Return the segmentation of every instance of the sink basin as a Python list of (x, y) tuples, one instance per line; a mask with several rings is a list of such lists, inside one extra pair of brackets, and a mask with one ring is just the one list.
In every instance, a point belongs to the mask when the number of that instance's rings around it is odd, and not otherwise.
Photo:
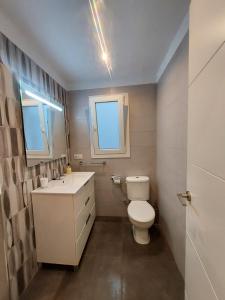
[(32, 194), (40, 193), (41, 194), (72, 194), (77, 192), (94, 174), (94, 172), (73, 172), (72, 174), (66, 175), (62, 179), (58, 180), (51, 180), (46, 188), (39, 188), (33, 191), (32, 190)]

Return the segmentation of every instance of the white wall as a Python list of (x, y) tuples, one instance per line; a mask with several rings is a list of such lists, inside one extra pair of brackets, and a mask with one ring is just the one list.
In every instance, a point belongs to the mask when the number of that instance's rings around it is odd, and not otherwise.
[(187, 116), (188, 76), (188, 36), (186, 36), (179, 47), (166, 69), (158, 84), (157, 95), (157, 165), (157, 179), (158, 201), (160, 216), (160, 225), (172, 251), (180, 272), (184, 277), (185, 251), (185, 219), (186, 221), (185, 209), (178, 200), (176, 194), (186, 190), (186, 167), (187, 145)]
[(64, 79), (60, 74), (58, 69), (55, 68), (54, 63), (49, 61), (49, 59), (46, 59), (46, 55), (43, 55), (43, 51), (38, 44), (32, 43), (33, 39), (28, 33), (23, 31), (15, 24), (14, 24), (10, 18), (8, 18), (7, 14), (0, 9), (0, 31), (8, 38), (19, 48), (23, 51), (37, 64), (45, 71), (63, 87), (66, 88), (66, 83)]

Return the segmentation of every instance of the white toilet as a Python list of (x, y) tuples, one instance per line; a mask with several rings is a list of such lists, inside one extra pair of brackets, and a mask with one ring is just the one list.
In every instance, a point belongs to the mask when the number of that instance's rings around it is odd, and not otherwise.
[(128, 205), (128, 214), (130, 221), (133, 225), (133, 233), (135, 241), (140, 244), (148, 244), (150, 241), (149, 229), (154, 222), (155, 217), (155, 213), (154, 208), (146, 201), (149, 200), (149, 177), (145, 176), (132, 176), (126, 178), (128, 199), (132, 202)]

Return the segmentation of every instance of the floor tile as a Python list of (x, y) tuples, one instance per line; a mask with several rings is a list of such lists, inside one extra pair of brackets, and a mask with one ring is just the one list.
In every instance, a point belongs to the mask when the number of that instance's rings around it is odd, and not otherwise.
[(88, 245), (85, 250), (84, 255), (84, 256), (89, 255), (97, 255), (116, 256), (120, 256), (122, 252), (123, 244), (123, 223), (119, 222), (103, 222), (99, 221), (101, 222), (95, 222), (93, 230), (88, 242)]
[(74, 272), (67, 268), (54, 266), (41, 268), (40, 270), (20, 300), (118, 300), (184, 300), (184, 287), (183, 280), (177, 268), (169, 248), (156, 227), (151, 228), (151, 243), (148, 245), (138, 245), (133, 238), (131, 229), (131, 225), (126, 219), (121, 222), (113, 220), (109, 221), (105, 220), (98, 220), (95, 223), (78, 269)]

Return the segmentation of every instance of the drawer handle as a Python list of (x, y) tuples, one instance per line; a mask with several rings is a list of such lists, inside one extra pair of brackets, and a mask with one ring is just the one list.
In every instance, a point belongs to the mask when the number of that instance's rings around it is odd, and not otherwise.
[(87, 220), (86, 221), (86, 225), (87, 225), (91, 216), (91, 214), (89, 214)]
[(85, 202), (85, 207), (87, 205), (90, 199), (90, 198), (89, 196)]
[(84, 185), (85, 186), (89, 183), (89, 179)]

